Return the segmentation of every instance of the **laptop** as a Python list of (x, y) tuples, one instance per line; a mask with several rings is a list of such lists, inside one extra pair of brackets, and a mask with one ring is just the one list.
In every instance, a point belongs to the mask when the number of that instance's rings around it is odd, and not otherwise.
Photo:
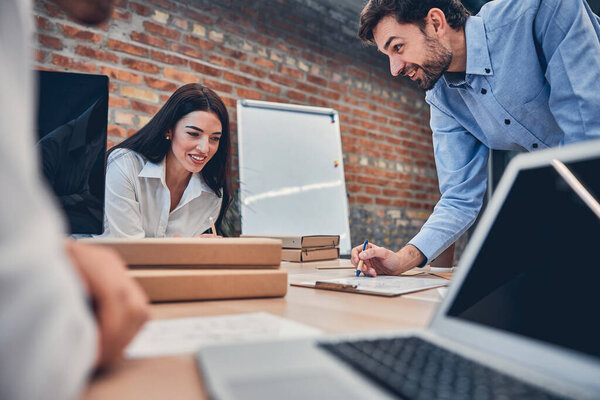
[(426, 329), (301, 340), (229, 345), (206, 348), (200, 351), (197, 358), (209, 396), (215, 399), (404, 399), (600, 399), (600, 207), (600, 139), (517, 156), (509, 165), (464, 252), (448, 292)]

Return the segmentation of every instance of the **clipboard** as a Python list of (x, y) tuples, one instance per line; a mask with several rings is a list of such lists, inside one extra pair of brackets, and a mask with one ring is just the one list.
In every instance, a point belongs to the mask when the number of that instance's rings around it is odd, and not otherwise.
[(389, 297), (393, 297), (425, 290), (448, 286), (449, 280), (441, 278), (431, 277), (399, 276), (378, 276), (374, 278), (368, 277), (354, 277), (291, 283), (292, 286), (305, 287), (319, 289), (380, 296)]

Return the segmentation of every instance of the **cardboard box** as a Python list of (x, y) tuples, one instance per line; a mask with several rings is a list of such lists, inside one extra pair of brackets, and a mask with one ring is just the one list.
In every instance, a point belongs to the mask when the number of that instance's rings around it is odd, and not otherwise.
[(212, 270), (149, 269), (129, 270), (130, 275), (139, 283), (151, 301), (155, 302), (250, 298), (271, 297), (280, 297), (285, 296), (287, 289), (287, 272), (283, 270), (230, 270), (226, 269)]
[(304, 248), (308, 248), (325, 247), (330, 248), (339, 246), (340, 236), (338, 235), (241, 235), (245, 238), (270, 238), (282, 240), (282, 248), (293, 248), (297, 249)]
[(282, 249), (282, 261), (303, 262), (328, 260), (335, 259), (339, 258), (339, 248), (309, 248), (305, 249)]
[(91, 239), (79, 239), (83, 242), (111, 247), (121, 255), (129, 266), (186, 266), (192, 268), (278, 268), (281, 260), (281, 241), (274, 239), (248, 238), (155, 238), (133, 239), (109, 238), (95, 238)]

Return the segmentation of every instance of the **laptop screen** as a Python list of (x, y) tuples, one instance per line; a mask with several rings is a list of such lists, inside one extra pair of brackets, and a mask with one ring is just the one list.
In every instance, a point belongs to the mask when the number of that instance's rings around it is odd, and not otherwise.
[[(520, 171), (462, 285), (447, 312), (448, 316), (543, 341), (595, 356), (600, 357), (600, 325), (598, 321), (600, 298), (600, 220), (551, 165)], [(600, 200), (600, 159), (564, 163), (595, 198)]]

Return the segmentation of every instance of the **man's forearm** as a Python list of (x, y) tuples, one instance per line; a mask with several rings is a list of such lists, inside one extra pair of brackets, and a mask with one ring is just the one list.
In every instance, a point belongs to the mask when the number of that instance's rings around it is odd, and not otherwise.
[(401, 261), (403, 272), (421, 265), (426, 259), (426, 258), (423, 254), (419, 249), (412, 245), (408, 244), (399, 251), (397, 253), (400, 258), (400, 263)]

